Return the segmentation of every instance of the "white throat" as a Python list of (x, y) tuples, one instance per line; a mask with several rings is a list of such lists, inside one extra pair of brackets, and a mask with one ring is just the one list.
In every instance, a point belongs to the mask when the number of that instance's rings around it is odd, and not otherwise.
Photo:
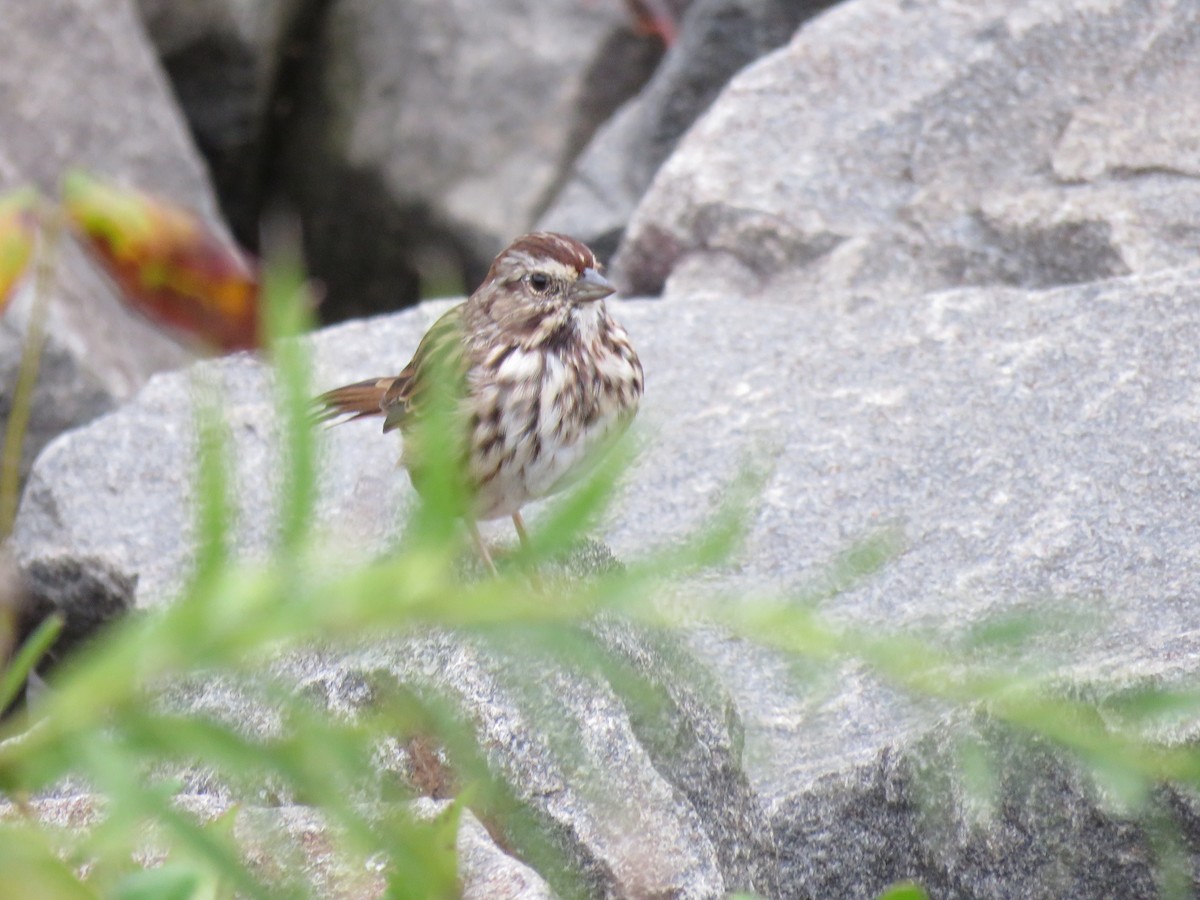
[(571, 313), (573, 321), (577, 327), (579, 336), (585, 340), (591, 340), (597, 336), (606, 312), (603, 299), (592, 302), (574, 305)]

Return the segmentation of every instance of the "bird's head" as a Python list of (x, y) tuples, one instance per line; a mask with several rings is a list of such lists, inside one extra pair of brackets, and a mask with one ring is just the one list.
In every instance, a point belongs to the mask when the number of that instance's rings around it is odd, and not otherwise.
[(615, 287), (602, 275), (602, 268), (591, 249), (572, 237), (550, 232), (535, 232), (520, 237), (497, 256), (493, 262), (484, 285), (505, 292), (511, 302), (520, 302), (547, 312), (563, 307), (585, 307), (615, 292)]

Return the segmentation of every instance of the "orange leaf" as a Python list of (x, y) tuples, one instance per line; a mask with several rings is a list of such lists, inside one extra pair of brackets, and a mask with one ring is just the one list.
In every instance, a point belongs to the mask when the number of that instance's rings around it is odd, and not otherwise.
[(15, 287), (25, 273), (32, 254), (38, 229), (38, 209), (40, 198), (34, 188), (22, 188), (0, 198), (0, 313), (4, 310), (10, 300)]
[(86, 246), (118, 285), (126, 304), (155, 323), (225, 351), (258, 347), (260, 286), (256, 264), (224, 241), (195, 214), (149, 195), (108, 185), (80, 172), (72, 172), (63, 183), (64, 206), (68, 219)]

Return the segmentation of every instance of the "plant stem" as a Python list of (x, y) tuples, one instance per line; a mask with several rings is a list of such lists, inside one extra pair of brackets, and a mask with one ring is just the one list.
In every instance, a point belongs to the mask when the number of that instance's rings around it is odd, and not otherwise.
[(32, 412), (33, 399), (44, 341), (50, 294), (54, 286), (56, 255), (62, 227), (61, 217), (57, 211), (41, 214), (41, 228), (35, 274), (34, 291), (29, 319), (0, 462), (0, 540), (6, 540), (11, 534), (15, 520), (20, 491), (20, 466), (24, 439)]

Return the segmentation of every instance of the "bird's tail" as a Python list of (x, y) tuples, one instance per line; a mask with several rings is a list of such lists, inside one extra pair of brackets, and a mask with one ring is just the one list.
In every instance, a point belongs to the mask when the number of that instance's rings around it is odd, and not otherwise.
[(395, 376), (366, 380), (343, 386), (327, 392), (316, 398), (316, 419), (321, 422), (337, 420), (344, 416), (348, 417), (340, 421), (350, 421), (361, 418), (385, 414), (382, 404), (385, 397), (396, 381)]

